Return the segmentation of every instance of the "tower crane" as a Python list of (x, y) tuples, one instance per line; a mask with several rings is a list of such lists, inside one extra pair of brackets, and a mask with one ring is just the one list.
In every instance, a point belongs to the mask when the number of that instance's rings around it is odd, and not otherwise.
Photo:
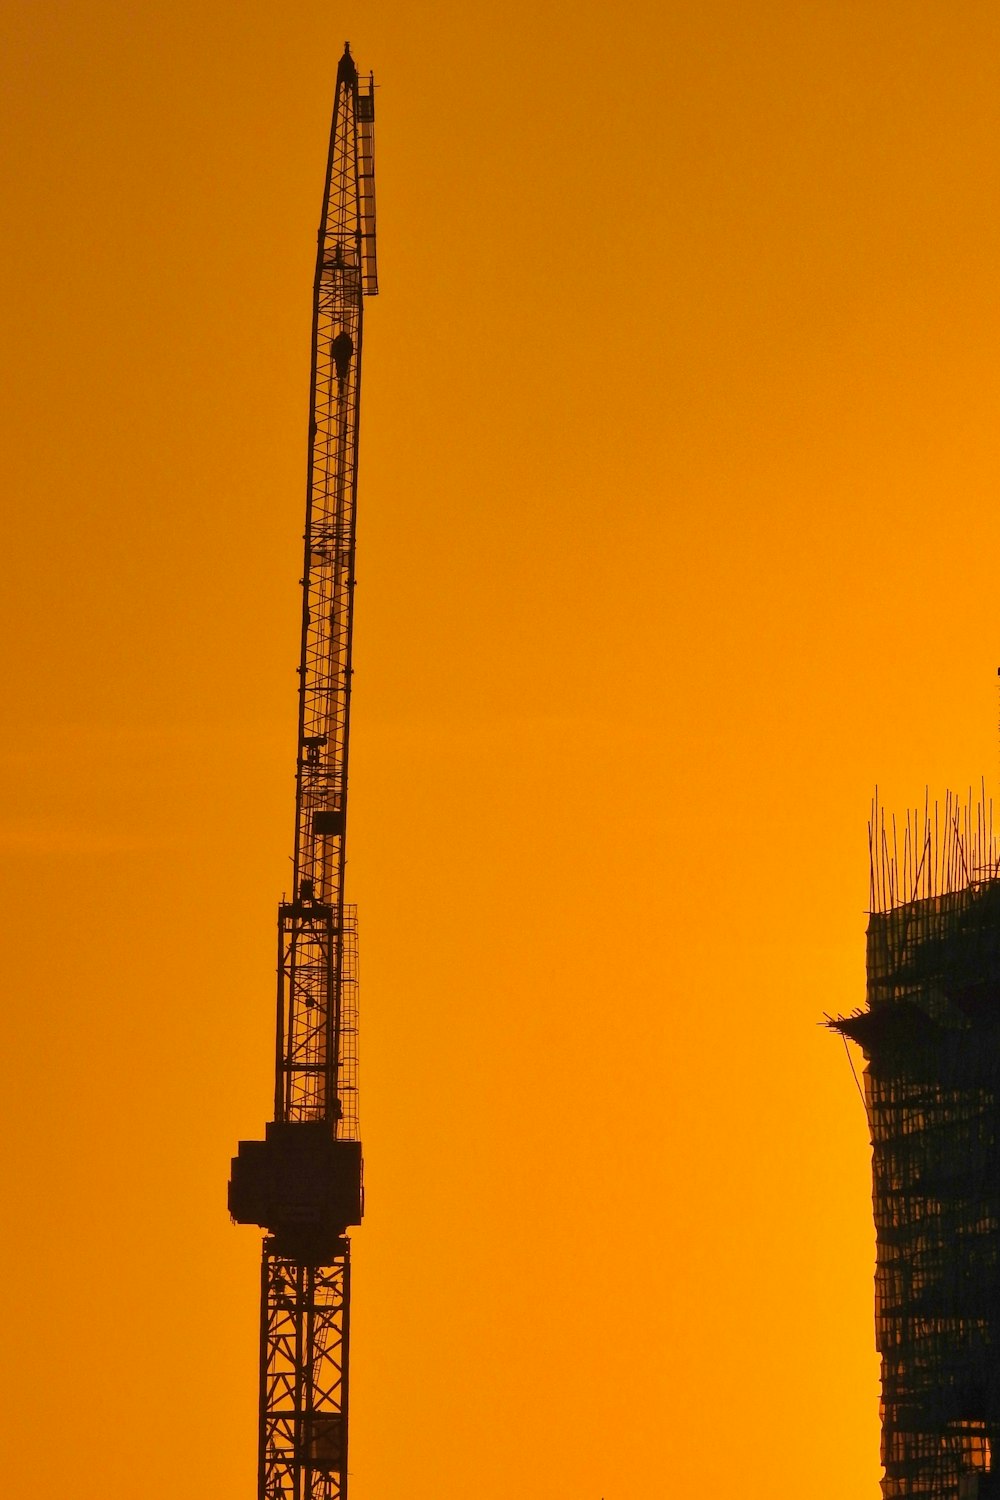
[(344, 897), (363, 298), (377, 292), (374, 197), (374, 81), (360, 79), (348, 44), (338, 67), (313, 294), (311, 381), (302, 608), (292, 894), (279, 904), (274, 1113), (262, 1140), (240, 1141), (228, 1185), (232, 1219), (265, 1229), (261, 1270), (258, 1500), (347, 1500), (350, 1227), (360, 1224), (363, 1210), (362, 1162), (357, 1113), (356, 920)]

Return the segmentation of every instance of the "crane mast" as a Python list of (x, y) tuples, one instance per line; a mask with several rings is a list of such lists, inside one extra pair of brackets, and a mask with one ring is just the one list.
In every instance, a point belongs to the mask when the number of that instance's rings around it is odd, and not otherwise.
[(279, 905), (274, 1113), (262, 1141), (241, 1141), (232, 1163), (228, 1202), (233, 1219), (265, 1229), (261, 1276), (258, 1500), (346, 1500), (350, 1267), (348, 1228), (361, 1222), (363, 1202), (357, 1103), (355, 914), (344, 898), (363, 299), (377, 291), (373, 169), (374, 83), (359, 77), (348, 45), (339, 62), (314, 284), (308, 466), (304, 547), (292, 894)]

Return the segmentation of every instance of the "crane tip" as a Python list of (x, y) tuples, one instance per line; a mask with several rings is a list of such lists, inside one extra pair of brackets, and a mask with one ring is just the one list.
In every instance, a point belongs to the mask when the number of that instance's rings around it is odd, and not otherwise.
[(344, 51), (338, 67), (338, 84), (345, 80), (353, 83), (357, 78), (357, 72), (351, 52), (349, 42), (345, 42)]

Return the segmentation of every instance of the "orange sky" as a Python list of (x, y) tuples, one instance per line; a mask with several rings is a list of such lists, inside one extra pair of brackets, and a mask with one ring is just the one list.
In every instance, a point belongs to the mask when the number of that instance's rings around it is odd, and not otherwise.
[(349, 886), (360, 907), (366, 1223), (356, 1235), (351, 1500), (632, 1500), (738, 1491), (742, 1499), (876, 1497), (879, 1472), (868, 1153), (864, 1116), (841, 1045), (815, 1023), (863, 1002), (867, 806), (876, 781), (889, 808), (997, 773), (998, 375), (1000, 336), (1000, 13), (994, 4), (883, 0), (458, 5), (6, 0), (2, 128), (5, 506), (0, 836), (9, 979), (0, 1085), (6, 1140), (2, 1488), (40, 1500), (245, 1500), (254, 1493), (258, 1237), (226, 1219), (227, 1164), (239, 1136), (257, 1136), (270, 1109), (275, 907), (289, 872), (310, 285), (335, 67), (345, 36), (379, 81), (377, 147), (381, 297), (367, 309)]

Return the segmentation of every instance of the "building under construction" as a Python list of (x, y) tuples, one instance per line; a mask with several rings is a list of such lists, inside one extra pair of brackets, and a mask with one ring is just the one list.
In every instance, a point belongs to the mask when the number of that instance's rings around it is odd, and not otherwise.
[(948, 797), (943, 806), (927, 806), (898, 829), (875, 809), (872, 822), (871, 913), (867, 938), (867, 1006), (831, 1025), (861, 1046), (866, 1060), (864, 1092), (873, 1148), (873, 1196), (876, 1237), (876, 1339), (881, 1361), (883, 1495), (889, 1500), (995, 1500), (1000, 1494), (992, 1456), (1000, 1451), (1000, 870), (989, 804)]

